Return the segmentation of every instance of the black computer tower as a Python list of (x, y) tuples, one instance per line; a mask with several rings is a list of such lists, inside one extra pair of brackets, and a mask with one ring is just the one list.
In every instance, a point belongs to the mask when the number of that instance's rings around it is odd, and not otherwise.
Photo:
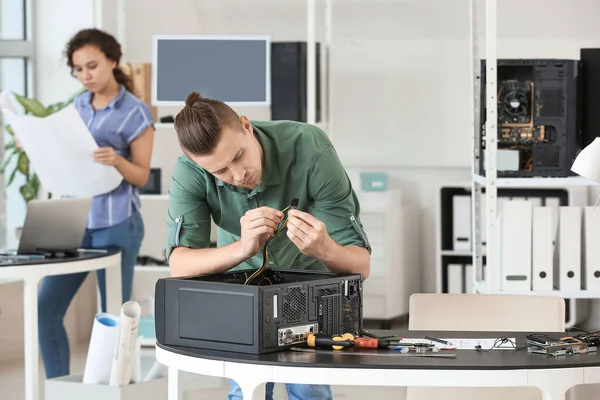
[(269, 269), (259, 285), (244, 285), (245, 279), (253, 272), (232, 272), (223, 274), (178, 278), (166, 278), (157, 280), (155, 294), (155, 325), (157, 342), (166, 345), (256, 354), (268, 353), (286, 350), (305, 341), (308, 334), (319, 333), (334, 335), (345, 333), (359, 334), (362, 330), (362, 280), (361, 275), (324, 272), (293, 270), (273, 270)]
[(600, 134), (600, 48), (580, 49), (580, 61), (582, 65), (582, 126), (582, 147), (585, 147), (593, 142)]
[[(307, 42), (271, 42), (271, 120), (289, 120), (307, 123)], [(320, 57), (320, 45), (317, 41), (316, 46), (316, 122), (321, 122), (321, 99), (320, 92), (321, 88)]]
[[(574, 175), (570, 170), (581, 146), (581, 66), (578, 60), (540, 59), (498, 59), (497, 64), (497, 103), (490, 106), (497, 107), (497, 174), (501, 177), (563, 177)], [(485, 176), (486, 142), (486, 115), (487, 111), (486, 80), (486, 60), (481, 61), (481, 89), (479, 139), (479, 173)]]

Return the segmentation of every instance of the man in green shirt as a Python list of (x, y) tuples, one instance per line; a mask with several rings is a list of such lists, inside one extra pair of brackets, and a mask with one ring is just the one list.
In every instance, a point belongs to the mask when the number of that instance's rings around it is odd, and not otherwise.
[[(298, 208), (287, 212), (287, 228), (269, 241), (269, 267), (281, 269), (306, 269), (358, 273), (367, 279), (370, 269), (370, 244), (359, 220), (360, 206), (350, 181), (328, 137), (315, 126), (291, 121), (251, 122), (244, 116), (239, 116), (226, 104), (193, 92), (187, 97), (185, 106), (175, 119), (175, 129), (184, 155), (177, 160), (170, 185), (167, 247), (166, 252), (172, 276), (186, 276), (202, 274), (217, 274), (236, 269), (258, 269), (262, 264), (262, 246), (285, 218), (283, 211), (295, 197), (299, 199)], [(327, 385), (287, 385), (290, 398), (331, 399), (331, 391)], [(218, 248), (210, 248), (211, 216), (218, 228)], [(230, 399), (242, 398), (239, 388), (233, 381)], [(272, 385), (267, 385), (267, 398), (272, 397)]]

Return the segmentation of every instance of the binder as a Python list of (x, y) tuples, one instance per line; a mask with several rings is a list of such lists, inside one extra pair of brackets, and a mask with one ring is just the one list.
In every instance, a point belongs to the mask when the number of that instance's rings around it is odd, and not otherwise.
[(581, 289), (582, 233), (582, 207), (578, 206), (561, 206), (559, 209), (559, 222), (558, 249), (559, 253), (558, 272), (554, 278), (558, 280), (557, 287), (561, 290), (571, 290), (576, 291)]
[(513, 291), (531, 291), (532, 251), (532, 207), (531, 202), (522, 200), (503, 201), (502, 208), (502, 212), (500, 217), (501, 231), (501, 244), (500, 249), (502, 285), (502, 290)]
[(583, 289), (595, 291), (600, 291), (600, 208), (592, 209), (595, 207), (587, 206), (584, 211), (584, 225), (583, 258), (582, 285)]
[(465, 265), (465, 293), (475, 293), (472, 274), (473, 273), (472, 269), (473, 269), (472, 265)]
[(554, 279), (555, 247), (557, 219), (557, 208), (540, 206), (533, 206), (532, 235), (532, 289), (535, 291), (550, 291), (554, 289)]
[(472, 247), (471, 232), (472, 231), (471, 226), (471, 195), (454, 195), (453, 198), (453, 249), (459, 251), (470, 251)]
[(459, 293), (463, 293), (463, 275), (462, 271), (463, 269), (461, 264), (448, 264), (448, 293), (452, 294)]

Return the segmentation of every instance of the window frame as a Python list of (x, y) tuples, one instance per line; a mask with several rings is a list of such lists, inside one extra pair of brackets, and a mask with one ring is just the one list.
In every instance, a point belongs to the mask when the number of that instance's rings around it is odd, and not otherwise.
[[(35, 4), (36, 0), (26, 0), (23, 2), (24, 22), (24, 39), (6, 39), (0, 38), (0, 58), (22, 58), (24, 61), (24, 72), (25, 80), (24, 85), (25, 91), (24, 95), (28, 97), (34, 97), (37, 91), (37, 87), (35, 34)], [(5, 248), (7, 244), (9, 236), (14, 234), (14, 232), (7, 232), (7, 196), (6, 175), (0, 179), (0, 248)], [(0, 135), (0, 152), (2, 161), (5, 155), (4, 146), (5, 146), (3, 124), (0, 123), (0, 127), (3, 131)], [(22, 201), (22, 199), (18, 198), (10, 201)], [(0, 122), (2, 122), (2, 114), (0, 111)], [(0, 2), (0, 13), (2, 6), (3, 2)]]

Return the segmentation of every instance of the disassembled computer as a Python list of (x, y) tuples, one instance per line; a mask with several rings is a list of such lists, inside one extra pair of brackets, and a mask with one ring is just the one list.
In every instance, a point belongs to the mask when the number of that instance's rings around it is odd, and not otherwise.
[(503, 177), (561, 177), (573, 175), (570, 169), (581, 146), (581, 98), (580, 65), (579, 60), (537, 59), (498, 59), (497, 64), (497, 104), (486, 104), (486, 60), (481, 63), (481, 91), (479, 151), (479, 173), (485, 176), (486, 140), (486, 117), (487, 107), (497, 107), (497, 175)]
[(347, 274), (315, 271), (266, 269), (259, 278), (247, 284), (254, 271), (239, 271), (213, 275), (161, 279), (156, 282), (155, 303), (156, 336), (159, 343), (167, 345), (256, 354), (286, 350), (295, 345), (305, 342), (309, 334), (316, 333), (331, 335), (350, 333), (357, 335), (362, 332), (362, 278), (360, 274)]

